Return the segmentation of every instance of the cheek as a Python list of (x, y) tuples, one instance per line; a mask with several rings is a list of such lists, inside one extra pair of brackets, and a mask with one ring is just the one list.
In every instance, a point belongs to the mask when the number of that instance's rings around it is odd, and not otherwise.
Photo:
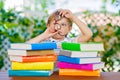
[(67, 28), (62, 28), (62, 30), (61, 28), (62, 32), (67, 33), (69, 32), (69, 29)]
[(50, 32), (55, 32), (54, 24), (53, 26), (52, 24), (48, 27), (50, 28)]

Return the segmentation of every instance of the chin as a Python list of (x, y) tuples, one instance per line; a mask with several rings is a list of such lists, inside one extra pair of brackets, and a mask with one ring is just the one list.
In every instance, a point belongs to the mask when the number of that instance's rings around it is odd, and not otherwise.
[(58, 34), (57, 34), (54, 36), (52, 37), (55, 38), (60, 39), (64, 37)]

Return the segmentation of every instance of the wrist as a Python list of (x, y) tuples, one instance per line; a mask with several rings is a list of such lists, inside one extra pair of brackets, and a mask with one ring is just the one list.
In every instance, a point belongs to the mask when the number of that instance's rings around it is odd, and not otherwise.
[(43, 34), (39, 34), (42, 35), (42, 38), (45, 39), (49, 38), (49, 35), (45, 32), (41, 33)]
[(39, 39), (39, 42), (41, 42), (47, 39), (47, 35), (44, 33), (43, 33), (39, 35), (37, 39)]
[(74, 23), (75, 22), (77, 17), (73, 15), (72, 17), (71, 15), (71, 19)]

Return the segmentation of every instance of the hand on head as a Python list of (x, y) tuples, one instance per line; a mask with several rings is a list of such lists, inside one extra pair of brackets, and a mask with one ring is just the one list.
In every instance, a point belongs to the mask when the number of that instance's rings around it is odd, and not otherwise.
[(70, 10), (66, 9), (59, 9), (58, 11), (60, 16), (63, 17), (69, 18), (71, 21), (73, 17), (74, 16), (72, 12)]

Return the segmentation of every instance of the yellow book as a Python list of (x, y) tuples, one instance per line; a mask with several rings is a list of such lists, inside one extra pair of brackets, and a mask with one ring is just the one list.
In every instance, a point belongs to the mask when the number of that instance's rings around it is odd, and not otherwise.
[(12, 70), (53, 70), (54, 68), (54, 62), (30, 62), (26, 63), (16, 62), (12, 62)]
[(93, 70), (87, 71), (89, 70), (84, 70), (70, 69), (59, 69), (59, 75), (73, 76), (100, 76), (100, 70), (95, 70), (91, 71)]

